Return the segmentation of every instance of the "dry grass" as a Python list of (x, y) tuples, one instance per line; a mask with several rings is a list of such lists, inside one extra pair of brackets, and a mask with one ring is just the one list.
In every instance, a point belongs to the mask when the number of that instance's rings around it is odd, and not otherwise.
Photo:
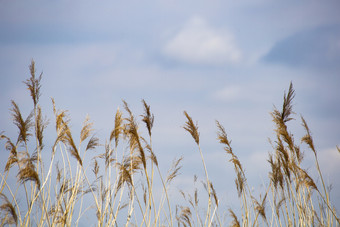
[[(94, 133), (93, 124), (87, 116), (84, 122), (79, 137), (75, 137), (70, 127), (70, 119), (66, 110), (57, 110), (54, 99), (52, 99), (56, 137), (51, 150), (44, 145), (45, 128), (48, 124), (39, 103), (42, 74), (36, 79), (35, 74), (35, 64), (33, 60), (29, 66), (31, 77), (24, 82), (30, 93), (33, 103), (32, 112), (25, 118), (22, 114), (17, 103), (12, 101), (11, 113), (14, 125), (18, 128), (18, 136), (14, 141), (1, 132), (0, 137), (5, 143), (5, 148), (9, 153), (7, 162), (1, 175), (0, 194), (0, 226), (8, 225), (25, 226), (78, 226), (86, 216), (98, 226), (226, 226), (223, 215), (228, 214), (228, 223), (233, 226), (340, 226), (339, 218), (330, 200), (329, 191), (325, 183), (318, 161), (318, 157), (310, 130), (305, 119), (301, 116), (302, 126), (307, 133), (300, 141), (306, 144), (315, 156), (315, 166), (321, 182), (312, 178), (302, 165), (304, 155), (292, 134), (288, 129), (287, 123), (293, 119), (292, 101), (295, 95), (292, 83), (284, 95), (282, 110), (275, 108), (271, 114), (275, 127), (276, 139), (273, 146), (273, 152), (268, 155), (268, 162), (271, 169), (268, 175), (268, 183), (266, 189), (258, 199), (254, 196), (248, 184), (245, 172), (240, 160), (233, 150), (225, 129), (217, 120), (217, 140), (221, 144), (235, 171), (235, 183), (241, 206), (240, 210), (223, 209), (213, 184), (210, 180), (200, 143), (200, 134), (197, 125), (188, 113), (184, 111), (186, 121), (183, 127), (192, 137), (197, 146), (205, 173), (203, 184), (208, 194), (199, 196), (197, 188), (191, 193), (180, 191), (184, 202), (171, 201), (169, 190), (172, 182), (180, 173), (182, 158), (175, 159), (166, 176), (162, 176), (158, 161), (152, 145), (152, 131), (154, 119), (150, 106), (142, 99), (144, 110), (140, 121), (135, 117), (127, 103), (123, 101), (124, 112), (117, 109), (114, 120), (114, 126), (108, 137), (109, 141), (102, 145)], [(12, 184), (8, 177), (17, 176), (17, 184)], [(162, 188), (156, 195), (155, 185), (158, 181)], [(140, 133), (140, 124), (144, 125), (147, 135)], [(201, 207), (200, 199), (207, 202), (206, 206)], [(46, 152), (50, 152), (50, 159), (44, 157)], [(194, 186), (197, 180), (195, 175)]]

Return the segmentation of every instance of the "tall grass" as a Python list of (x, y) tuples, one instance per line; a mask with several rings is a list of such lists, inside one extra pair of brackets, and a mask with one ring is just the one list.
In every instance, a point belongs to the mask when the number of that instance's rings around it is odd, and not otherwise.
[[(276, 140), (273, 144), (273, 152), (269, 154), (268, 161), (271, 168), (267, 187), (260, 198), (255, 198), (248, 184), (245, 172), (241, 162), (233, 150), (225, 129), (217, 120), (217, 140), (221, 144), (235, 171), (235, 184), (241, 206), (240, 210), (223, 210), (220, 206), (218, 197), (213, 184), (210, 180), (202, 149), (200, 145), (200, 135), (198, 126), (188, 113), (184, 111), (186, 120), (183, 127), (193, 138), (200, 156), (205, 174), (204, 185), (208, 194), (199, 196), (196, 188), (193, 195), (181, 191), (186, 205), (171, 201), (169, 190), (172, 182), (180, 172), (182, 158), (175, 159), (167, 174), (163, 177), (152, 143), (154, 116), (149, 105), (142, 99), (144, 113), (136, 118), (127, 103), (123, 101), (124, 110), (117, 109), (114, 119), (114, 126), (105, 143), (101, 142), (93, 132), (93, 124), (88, 117), (84, 121), (79, 136), (75, 137), (70, 127), (70, 119), (66, 110), (57, 109), (56, 102), (52, 99), (56, 136), (52, 146), (44, 146), (45, 130), (49, 122), (43, 115), (42, 108), (39, 103), (42, 74), (36, 77), (35, 61), (29, 65), (30, 77), (24, 82), (33, 100), (32, 110), (28, 116), (24, 118), (17, 102), (11, 101), (11, 113), (14, 125), (18, 128), (17, 138), (10, 138), (2, 131), (0, 135), (9, 154), (1, 175), (0, 194), (0, 226), (8, 225), (25, 226), (78, 226), (83, 219), (92, 221), (91, 226), (226, 226), (222, 213), (228, 212), (230, 217), (229, 224), (233, 226), (340, 226), (339, 218), (330, 200), (329, 191), (325, 182), (319, 165), (317, 152), (314, 145), (310, 130), (304, 118), (300, 118), (306, 134), (300, 141), (307, 144), (315, 158), (315, 166), (321, 182), (320, 186), (302, 166), (303, 153), (288, 129), (287, 122), (293, 119), (292, 101), (295, 95), (292, 83), (285, 95), (281, 111), (275, 108), (271, 114), (275, 127)], [(206, 206), (201, 207), (198, 201), (200, 196), (206, 196)], [(145, 126), (146, 136), (141, 133), (140, 124)], [(157, 181), (161, 186), (161, 191), (154, 189)], [(10, 180), (15, 174), (17, 183)]]

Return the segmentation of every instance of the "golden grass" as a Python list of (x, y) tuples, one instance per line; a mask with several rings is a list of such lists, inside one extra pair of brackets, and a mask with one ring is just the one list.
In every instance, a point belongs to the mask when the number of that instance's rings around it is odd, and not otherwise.
[[(158, 161), (152, 145), (152, 131), (154, 119), (150, 106), (143, 100), (144, 113), (140, 115), (141, 122), (135, 117), (127, 103), (123, 100), (124, 112), (117, 109), (114, 120), (114, 126), (109, 136), (109, 140), (103, 146), (94, 133), (93, 124), (87, 116), (84, 122), (78, 138), (74, 137), (70, 127), (70, 119), (66, 110), (57, 110), (55, 102), (52, 98), (55, 121), (56, 137), (50, 152), (44, 145), (45, 129), (48, 123), (39, 102), (42, 75), (35, 77), (35, 64), (33, 60), (29, 66), (31, 77), (24, 82), (30, 93), (33, 103), (33, 109), (25, 119), (16, 102), (12, 101), (11, 113), (14, 125), (18, 128), (18, 136), (14, 141), (1, 132), (0, 139), (5, 141), (5, 147), (9, 155), (1, 177), (0, 192), (0, 226), (76, 226), (89, 215), (88, 219), (95, 222), (90, 225), (105, 226), (226, 226), (223, 215), (229, 214), (229, 226), (340, 226), (339, 218), (330, 200), (329, 191), (326, 185), (319, 165), (317, 152), (307, 122), (301, 116), (302, 126), (306, 132), (300, 141), (307, 145), (314, 155), (316, 169), (319, 175), (319, 179), (313, 179), (302, 166), (304, 155), (292, 134), (288, 129), (287, 123), (293, 119), (292, 103), (295, 93), (292, 83), (284, 95), (282, 110), (275, 108), (271, 114), (275, 127), (275, 140), (272, 153), (267, 157), (270, 168), (266, 189), (259, 198), (255, 197), (249, 187), (244, 169), (240, 160), (233, 150), (225, 129), (217, 120), (217, 141), (221, 144), (235, 171), (235, 184), (239, 197), (241, 210), (223, 209), (214, 186), (210, 180), (200, 143), (200, 135), (197, 124), (185, 110), (184, 114), (186, 121), (183, 127), (192, 137), (197, 146), (201, 158), (206, 180), (202, 182), (208, 195), (199, 195), (196, 187), (193, 194), (181, 191), (184, 202), (171, 201), (169, 190), (172, 182), (180, 173), (182, 157), (174, 160), (165, 177), (162, 176)], [(7, 177), (17, 175), (17, 184), (11, 184)], [(139, 124), (143, 124), (147, 132), (146, 136), (141, 134)], [(155, 185), (158, 181), (163, 189), (156, 194)], [(202, 208), (199, 200), (205, 196), (207, 204)], [(47, 151), (52, 155), (49, 160), (44, 156)], [(197, 180), (195, 175), (194, 186)]]

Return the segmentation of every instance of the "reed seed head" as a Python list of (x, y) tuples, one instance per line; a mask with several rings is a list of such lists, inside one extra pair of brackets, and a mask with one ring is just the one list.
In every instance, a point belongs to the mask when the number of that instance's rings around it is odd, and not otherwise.
[(199, 145), (199, 135), (197, 123), (196, 122), (196, 126), (194, 123), (192, 119), (185, 110), (184, 113), (185, 117), (186, 115), (187, 120), (184, 126), (182, 127), (191, 134), (197, 145)]

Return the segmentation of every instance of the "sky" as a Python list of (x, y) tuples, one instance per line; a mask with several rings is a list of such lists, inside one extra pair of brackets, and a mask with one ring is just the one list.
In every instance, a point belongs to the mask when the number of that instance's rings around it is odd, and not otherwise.
[[(122, 100), (126, 101), (137, 116), (143, 113), (141, 100), (145, 98), (155, 116), (153, 136), (154, 149), (161, 166), (165, 166), (165, 170), (171, 166), (170, 160), (180, 156), (184, 157), (182, 173), (178, 178), (175, 188), (182, 189), (191, 188), (193, 175), (204, 176), (199, 154), (191, 137), (182, 127), (185, 122), (184, 110), (198, 122), (202, 148), (209, 173), (219, 196), (228, 206), (237, 203), (232, 164), (217, 141), (215, 120), (219, 120), (226, 129), (235, 153), (244, 165), (250, 184), (255, 188), (259, 188), (268, 175), (269, 165), (267, 161), (268, 152), (272, 151), (268, 138), (275, 139), (273, 132), (274, 126), (270, 114), (275, 105), (279, 109), (282, 104), (284, 92), (292, 81), (296, 94), (294, 104), (295, 120), (289, 124), (291, 132), (297, 137), (296, 143), (305, 134), (301, 125), (300, 115), (304, 116), (312, 132), (322, 168), (327, 182), (333, 184), (332, 198), (339, 213), (340, 207), (340, 156), (335, 147), (340, 144), (340, 13), (340, 2), (336, 0), (320, 1), (316, 0), (286, 1), (253, 0), (235, 1), (216, 0), (208, 1), (193, 0), (183, 1), (174, 0), (148, 1), (80, 1), (0, 0), (0, 105), (0, 130), (14, 137), (17, 131), (10, 118), (11, 99), (17, 102), (24, 113), (28, 114), (32, 105), (23, 81), (29, 77), (29, 64), (33, 58), (36, 63), (37, 73), (43, 72), (41, 105), (51, 123), (48, 130), (53, 131), (53, 113), (50, 97), (54, 98), (58, 108), (68, 110), (72, 120), (72, 130), (77, 133), (88, 114), (103, 144), (108, 137), (113, 126), (115, 110), (123, 107)], [(304, 167), (313, 171), (313, 161), (310, 150), (302, 146), (306, 152)], [(8, 154), (2, 145), (0, 156), (2, 160), (7, 160)]]

